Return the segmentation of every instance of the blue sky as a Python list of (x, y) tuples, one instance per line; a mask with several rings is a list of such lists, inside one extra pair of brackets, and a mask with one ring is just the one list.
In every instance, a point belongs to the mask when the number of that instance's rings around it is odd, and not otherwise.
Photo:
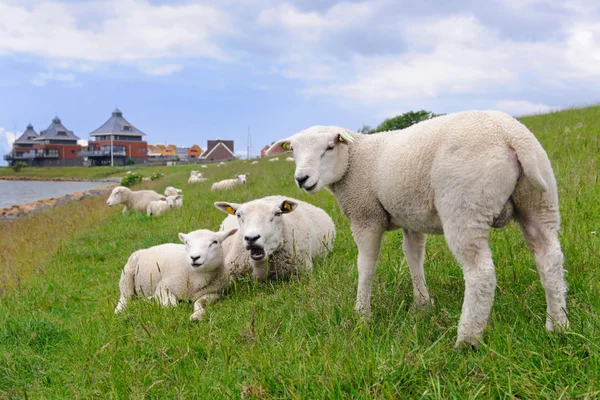
[(149, 143), (198, 144), (204, 148), (209, 138), (235, 139), (236, 153), (245, 154), (248, 126), (252, 137), (252, 156), (268, 143), (313, 125), (333, 124), (356, 130), (364, 124), (375, 126), (384, 119), (409, 110), (426, 109), (440, 114), (470, 109), (501, 109), (516, 116), (600, 102), (600, 2), (588, 0), (394, 1), (281, 1), (259, 0), (183, 1), (134, 0), (68, 1), (0, 0), (0, 152), (5, 153), (14, 139), (31, 122), (37, 131), (47, 128), (55, 114), (83, 140), (107, 119), (117, 105), (131, 123), (148, 134)]

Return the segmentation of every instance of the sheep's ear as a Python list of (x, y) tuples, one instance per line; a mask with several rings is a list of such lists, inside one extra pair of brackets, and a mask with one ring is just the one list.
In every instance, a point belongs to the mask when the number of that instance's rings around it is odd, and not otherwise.
[(164, 197), (162, 197), (158, 200), (163, 201), (165, 201), (168, 200)]
[(187, 235), (183, 233), (179, 233), (178, 235), (179, 239), (182, 243), (186, 243), (185, 242), (187, 238)]
[(247, 177), (249, 174), (250, 173), (246, 173), (243, 175)]
[(273, 144), (265, 153), (267, 155), (275, 155), (290, 151), (291, 147), (290, 142), (290, 138), (286, 138), (278, 141)]
[(298, 205), (299, 204), (295, 202), (290, 200), (285, 200), (281, 203), (280, 208), (283, 214), (284, 213), (289, 213), (293, 211)]
[(219, 202), (215, 202), (214, 204), (216, 208), (222, 211), (231, 215), (234, 215), (240, 205), (235, 203)]
[(220, 241), (222, 242), (229, 237), (235, 234), (238, 230), (237, 228), (222, 232), (219, 232), (220, 237)]
[(184, 197), (181, 195), (177, 195), (176, 197), (177, 201), (178, 199), (182, 199)]

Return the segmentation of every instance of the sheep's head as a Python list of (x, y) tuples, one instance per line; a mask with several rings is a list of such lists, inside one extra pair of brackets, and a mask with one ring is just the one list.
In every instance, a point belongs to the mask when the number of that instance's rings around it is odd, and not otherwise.
[(187, 234), (179, 233), (179, 238), (185, 247), (187, 261), (193, 270), (203, 272), (208, 272), (216, 270), (223, 265), (224, 260), (224, 256), (221, 244), (227, 237), (236, 233), (238, 229), (221, 232), (214, 232), (207, 230), (199, 230), (191, 232)]
[(267, 150), (266, 155), (279, 154), (291, 150), (296, 164), (295, 178), (297, 185), (309, 193), (316, 193), (323, 187), (339, 181), (344, 175), (348, 166), (349, 154), (349, 143), (354, 140), (351, 134), (344, 128), (332, 126), (314, 126), (285, 139), (276, 142)]
[(248, 173), (241, 175), (236, 175), (236, 178), (240, 180), (242, 184), (246, 184), (247, 176), (250, 174)]
[(182, 192), (182, 190), (180, 189), (175, 188), (171, 186), (169, 186), (164, 190), (165, 195), (170, 196), (176, 196), (177, 194)]
[(114, 188), (110, 196), (107, 201), (107, 205), (111, 206), (119, 204), (122, 204), (124, 201), (124, 193), (130, 190), (127, 187), (119, 186), (115, 188)]
[(238, 223), (244, 242), (246, 249), (250, 251), (250, 257), (257, 262), (266, 258), (280, 247), (282, 242), (283, 215), (291, 212), (299, 205), (294, 201), (288, 199), (275, 203), (261, 199), (242, 204), (219, 202), (214, 203), (216, 207), (220, 210), (237, 217)]
[(175, 208), (177, 200), (182, 198), (181, 194), (177, 196), (169, 196), (165, 198), (162, 198), (160, 199), (166, 201), (168, 208)]

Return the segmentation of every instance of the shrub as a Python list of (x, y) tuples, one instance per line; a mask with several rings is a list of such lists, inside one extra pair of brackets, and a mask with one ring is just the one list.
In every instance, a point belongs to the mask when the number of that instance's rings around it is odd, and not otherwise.
[(27, 166), (27, 164), (21, 161), (17, 161), (12, 167), (13, 171), (18, 172), (20, 172), (22, 168)]
[(134, 165), (135, 163), (135, 161), (134, 160), (130, 158), (130, 159), (127, 160), (126, 165)]
[(128, 172), (126, 176), (122, 178), (121, 183), (120, 183), (122, 186), (129, 187), (133, 186), (140, 183), (142, 180), (142, 176), (140, 173), (136, 172)]
[(162, 177), (163, 177), (163, 174), (159, 172), (156, 172), (151, 175), (150, 174), (150, 179), (153, 181)]

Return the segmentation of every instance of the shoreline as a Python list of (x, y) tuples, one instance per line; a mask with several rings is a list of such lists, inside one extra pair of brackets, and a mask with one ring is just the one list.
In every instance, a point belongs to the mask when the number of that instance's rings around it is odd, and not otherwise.
[(81, 200), (90, 197), (97, 197), (105, 195), (112, 191), (120, 182), (120, 178), (107, 178), (93, 179), (71, 178), (52, 178), (24, 177), (30, 179), (13, 179), (13, 177), (0, 177), (0, 180), (23, 181), (51, 181), (92, 182), (106, 182), (107, 186), (99, 188), (76, 192), (59, 197), (52, 197), (47, 199), (43, 199), (21, 205), (15, 205), (5, 208), (0, 208), (0, 223), (7, 221), (13, 221), (21, 217), (43, 211), (72, 202)]
[(118, 183), (121, 181), (121, 177), (98, 178), (88, 178), (66, 177), (34, 177), (26, 176), (22, 177), (18, 176), (0, 176), (0, 180), (15, 181), (58, 181), (81, 182), (113, 182)]

